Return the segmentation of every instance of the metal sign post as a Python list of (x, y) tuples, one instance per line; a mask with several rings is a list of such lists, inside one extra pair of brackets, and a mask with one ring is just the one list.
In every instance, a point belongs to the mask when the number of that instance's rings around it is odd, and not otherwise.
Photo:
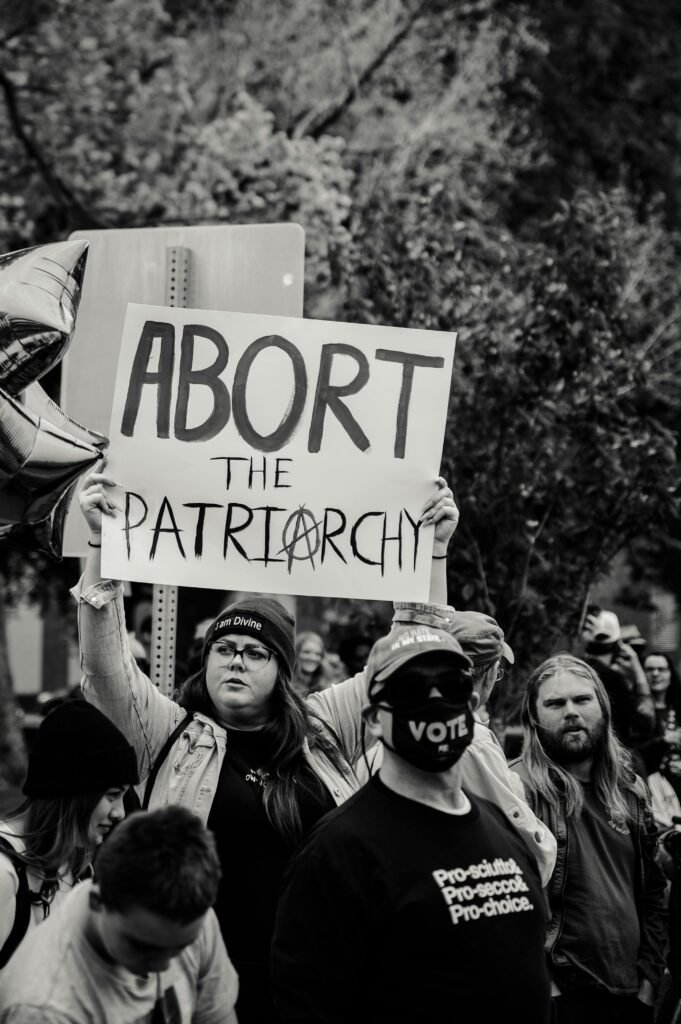
[[(172, 696), (175, 684), (176, 643), (178, 600), (178, 587), (154, 584), (153, 589), (150, 663), (150, 674), (152, 682), (166, 695)], [(191, 285), (191, 252), (186, 246), (167, 247), (165, 306), (186, 307), (190, 304), (189, 298)]]

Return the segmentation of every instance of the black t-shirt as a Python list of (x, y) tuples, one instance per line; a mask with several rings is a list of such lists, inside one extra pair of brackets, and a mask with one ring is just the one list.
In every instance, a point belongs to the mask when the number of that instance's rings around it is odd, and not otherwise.
[(440, 1024), (502, 1020), (507, 1024), (545, 1024), (549, 1019), (549, 982), (544, 951), (546, 908), (536, 863), (521, 839), (494, 805), (476, 798), (467, 814), (451, 815), (395, 794), (376, 777), (347, 803), (324, 819), (291, 863), (279, 907), (273, 946), (273, 993), (280, 1020), (286, 1024), (347, 1024), (351, 1022)]
[[(294, 842), (286, 842), (269, 821), (263, 804), (262, 790), (272, 766), (274, 739), (267, 732), (228, 729), (226, 753), (207, 825), (214, 832), (223, 873), (215, 908), (228, 952), (238, 970), (240, 963), (256, 966), (266, 972), (275, 913), (283, 872), (295, 846)], [(304, 836), (324, 813), (335, 806), (332, 797), (301, 755), (301, 764), (296, 776)]]
[(563, 927), (554, 952), (565, 956), (578, 973), (579, 983), (583, 985), (603, 984), (614, 995), (636, 994), (639, 986), (637, 960), (640, 941), (640, 928), (635, 900), (636, 866), (636, 853), (629, 826), (614, 821), (597, 800), (592, 786), (583, 783), (584, 802), (580, 819), (570, 822)]

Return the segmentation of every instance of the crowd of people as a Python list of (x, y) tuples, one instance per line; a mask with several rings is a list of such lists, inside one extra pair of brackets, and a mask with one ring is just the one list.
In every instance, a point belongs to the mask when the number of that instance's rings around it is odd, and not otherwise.
[[(172, 700), (159, 692), (133, 654), (120, 583), (100, 576), (101, 517), (112, 514), (111, 480), (102, 469), (86, 477), (79, 499), (91, 538), (84, 573), (76, 587), (83, 694), (47, 714), (30, 751), (24, 803), (0, 825), (0, 1024), (76, 1024), (84, 1021), (253, 1024), (335, 1024), (506, 1020), (526, 1024), (632, 1024), (645, 1021), (672, 1024), (681, 996), (677, 826), (681, 822), (679, 680), (669, 655), (629, 643), (614, 613), (591, 607), (584, 625), (582, 656), (558, 652), (534, 669), (524, 689), (522, 755), (509, 763), (489, 721), (488, 706), (494, 688), (516, 659), (498, 622), (480, 612), (455, 610), (447, 604), (445, 556), (459, 517), (451, 490), (440, 477), (421, 519), (435, 529), (429, 604), (396, 603), (391, 630), (369, 647), (353, 675), (342, 680), (318, 633), (296, 633), (292, 614), (274, 598), (253, 596), (231, 604), (207, 625), (186, 679)], [(139, 807), (124, 817), (133, 792)]]

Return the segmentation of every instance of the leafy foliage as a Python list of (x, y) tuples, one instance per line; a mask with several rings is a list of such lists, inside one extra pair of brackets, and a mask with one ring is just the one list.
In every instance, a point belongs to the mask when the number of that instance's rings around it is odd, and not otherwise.
[[(625, 186), (597, 187), (591, 176), (565, 200), (545, 193), (542, 208), (519, 224), (514, 201), (531, 168), (552, 166), (546, 137), (532, 132), (527, 104), (509, 102), (509, 84), (517, 81), (524, 52), (540, 48), (532, 22), (509, 24), (490, 19), (481, 24), (459, 74), (485, 84), (485, 99), (469, 89), (461, 102), (456, 80), (440, 98), (436, 116), (412, 139), (409, 151), (393, 157), (381, 191), (368, 191), (353, 234), (357, 261), (348, 273), (344, 317), (459, 332), (444, 461), (462, 511), (460, 534), (450, 566), (450, 593), (457, 605), (491, 611), (503, 625), (520, 656), (517, 675), (559, 645), (568, 645), (577, 630), (589, 585), (605, 572), (614, 554), (635, 536), (653, 536), (674, 518), (678, 508), (677, 433), (678, 429), (677, 334), (670, 330), (679, 312), (674, 270), (680, 240), (665, 224), (659, 203), (644, 209), (641, 198)], [(461, 129), (442, 133), (441, 123)]]
[[(200, 0), (191, 6), (172, 0), (28, 0), (1, 13), (5, 55), (1, 71), (0, 250), (55, 240), (78, 228), (295, 220), (307, 231), (306, 308), (308, 315), (458, 332), (444, 464), (463, 512), (448, 581), (455, 604), (492, 611), (509, 633), (523, 669), (574, 634), (587, 590), (619, 548), (635, 540), (643, 570), (652, 572), (662, 544), (679, 547), (677, 444), (681, 403), (681, 306), (678, 296), (681, 161), (680, 14), (675, 0), (499, 0), (429, 0)], [(352, 624), (350, 613), (331, 602), (326, 617), (331, 633)], [(6, 578), (20, 580), (25, 559), (4, 548)]]
[[(306, 229), (308, 283), (321, 288), (330, 278), (329, 256), (345, 246), (351, 172), (343, 166), (341, 139), (293, 139), (275, 129), (273, 115), (240, 84), (237, 54), (230, 51), (227, 30), (212, 31), (200, 25), (188, 36), (176, 34), (174, 21), (161, 4), (150, 0), (97, 0), (87, 5), (60, 0), (52, 16), (33, 19), (7, 42), (9, 56), (0, 80), (25, 137), (20, 138), (5, 124), (5, 135), (13, 140), (0, 159), (7, 191), (0, 195), (0, 244), (8, 249), (58, 237), (76, 229), (191, 223), (298, 221)], [(233, 59), (234, 69), (224, 62), (225, 53)]]
[(530, 5), (502, 2), (500, 9), (527, 17), (527, 39), (535, 44), (519, 48), (517, 73), (507, 86), (514, 102), (527, 109), (547, 148), (547, 160), (519, 179), (518, 198), (541, 205), (559, 196), (568, 196), (587, 181), (597, 182), (609, 188), (622, 182), (644, 207), (661, 195), (670, 221), (678, 226), (681, 215), (681, 168), (673, 153), (678, 149), (681, 112), (681, 64), (677, 58), (681, 31), (681, 10), (675, 0), (538, 0)]

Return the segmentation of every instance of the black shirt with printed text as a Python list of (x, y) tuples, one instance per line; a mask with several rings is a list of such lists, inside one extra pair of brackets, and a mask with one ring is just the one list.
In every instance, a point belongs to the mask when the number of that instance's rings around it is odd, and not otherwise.
[(350, 800), (323, 820), (291, 863), (278, 913), (273, 948), (273, 994), (281, 1024), (359, 1024), (365, 1022), (437, 1024), (501, 1020), (508, 1024), (545, 1024), (549, 1019), (549, 982), (544, 953), (546, 907), (536, 864), (526, 846), (497, 808), (485, 800), (471, 798), (471, 811), (462, 815), (449, 814), (395, 794), (376, 777)]

